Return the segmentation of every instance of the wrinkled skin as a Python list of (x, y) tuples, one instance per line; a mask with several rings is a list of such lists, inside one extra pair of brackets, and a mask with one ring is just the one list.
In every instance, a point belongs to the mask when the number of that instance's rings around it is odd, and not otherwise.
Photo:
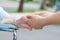
[(26, 28), (30, 30), (33, 29), (29, 26), (31, 25), (28, 25), (27, 21), (30, 20), (25, 16), (22, 17), (16, 21), (17, 26), (19, 27)]

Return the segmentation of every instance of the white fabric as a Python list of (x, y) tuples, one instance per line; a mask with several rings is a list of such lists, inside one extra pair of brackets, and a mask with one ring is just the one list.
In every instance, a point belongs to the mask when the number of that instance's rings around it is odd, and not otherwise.
[(1, 20), (6, 16), (8, 16), (7, 12), (2, 9), (4, 8), (0, 7), (0, 20)]

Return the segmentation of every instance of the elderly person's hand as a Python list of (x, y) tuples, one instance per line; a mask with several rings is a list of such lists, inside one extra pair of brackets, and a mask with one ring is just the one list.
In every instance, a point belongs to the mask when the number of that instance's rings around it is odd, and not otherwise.
[(28, 20), (27, 16), (24, 16), (20, 18), (21, 19), (16, 20), (16, 25), (19, 27), (26, 28), (30, 30), (32, 30), (32, 27), (31, 29), (30, 25), (27, 24), (27, 23), (29, 19)]

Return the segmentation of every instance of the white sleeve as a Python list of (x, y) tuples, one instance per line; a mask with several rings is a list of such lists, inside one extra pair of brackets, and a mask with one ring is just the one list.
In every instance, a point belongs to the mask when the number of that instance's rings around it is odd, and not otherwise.
[(8, 14), (5, 10), (4, 11), (2, 7), (0, 7), (0, 20), (1, 20), (6, 16), (8, 16)]

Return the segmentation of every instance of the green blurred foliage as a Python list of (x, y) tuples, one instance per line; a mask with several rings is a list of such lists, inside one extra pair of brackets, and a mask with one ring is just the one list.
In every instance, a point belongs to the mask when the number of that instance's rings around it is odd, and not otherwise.
[(54, 5), (56, 1), (57, 0), (49, 0), (51, 4), (52, 1)]
[(54, 6), (56, 2), (56, 0), (49, 0), (50, 3), (50, 7), (54, 7)]
[(25, 0), (25, 2), (32, 2), (34, 0)]
[(16, 2), (16, 0), (8, 0), (11, 1)]
[[(31, 13), (36, 11), (40, 11), (38, 10), (31, 9), (33, 10), (24, 9), (26, 10), (23, 10), (23, 13), (29, 13), (30, 12)], [(16, 10), (11, 10), (13, 11), (8, 11), (8, 13), (18, 13), (18, 11)]]

